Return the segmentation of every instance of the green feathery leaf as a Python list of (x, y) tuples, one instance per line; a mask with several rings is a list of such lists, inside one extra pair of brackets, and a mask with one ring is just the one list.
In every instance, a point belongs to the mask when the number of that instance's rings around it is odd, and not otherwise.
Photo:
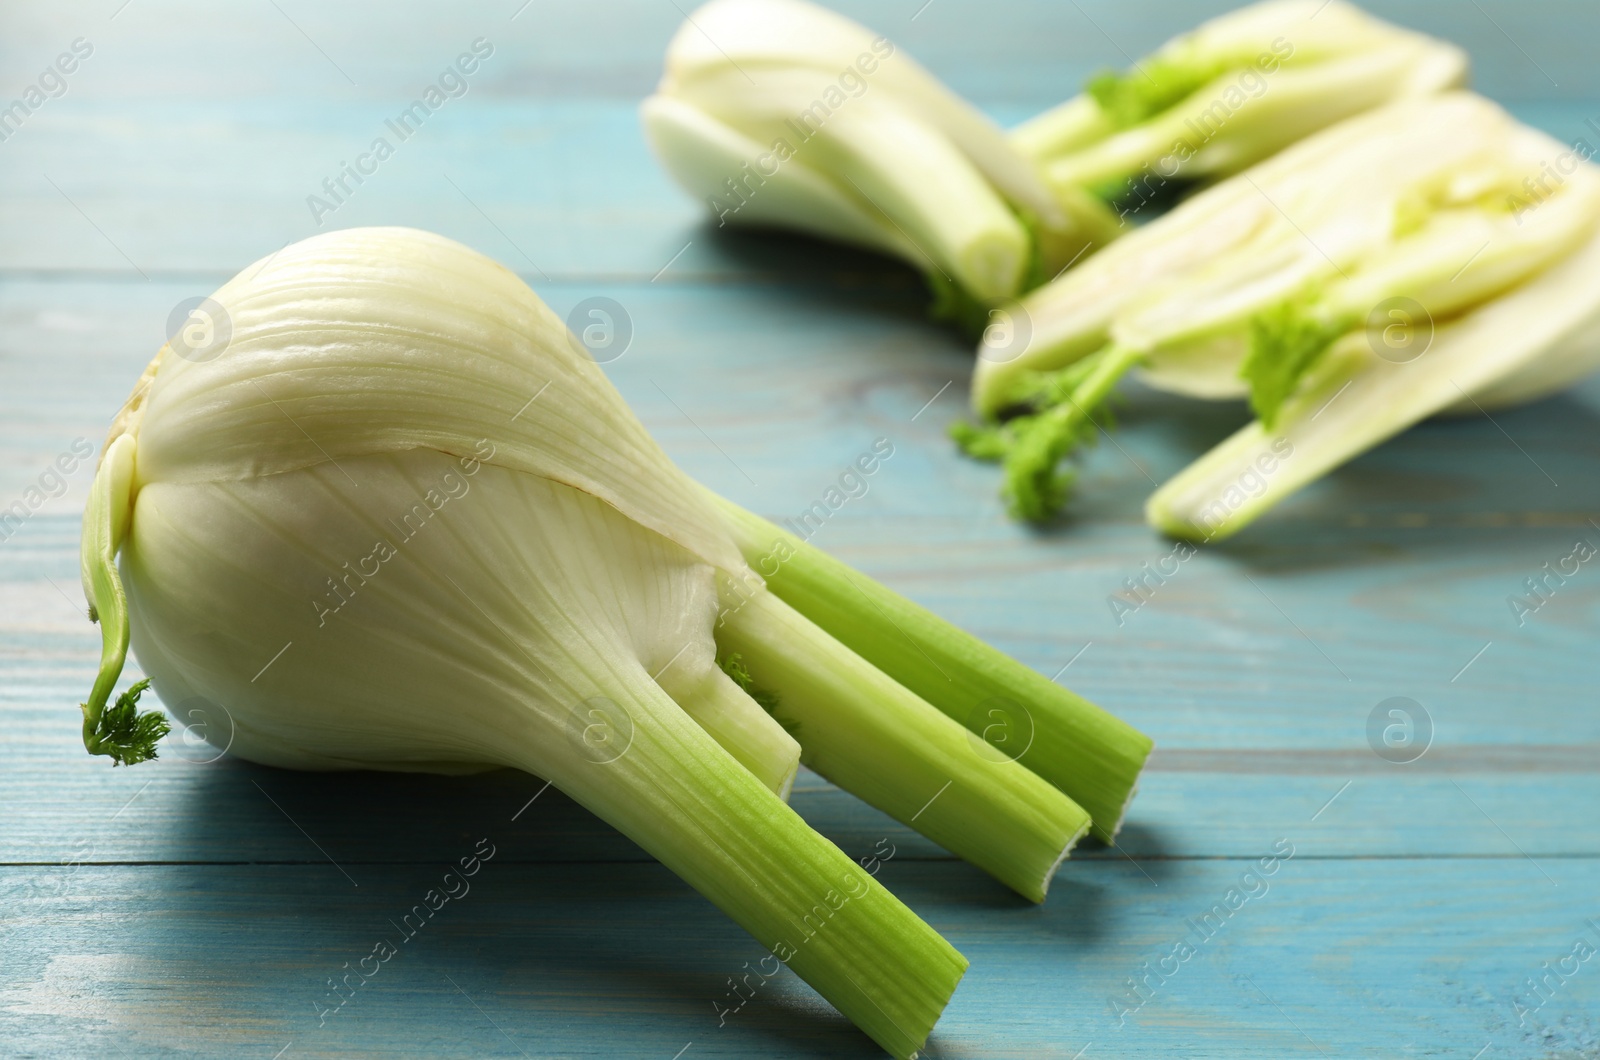
[(975, 459), (992, 462), (1002, 460), (1014, 445), (1019, 429), (1024, 427), (1031, 417), (1023, 416), (1005, 422), (988, 424), (959, 421), (951, 423), (947, 432), (965, 454)]
[[(136, 706), (140, 696), (150, 685), (148, 678), (134, 684), (116, 700), (115, 704), (103, 710), (91, 733), (87, 733), (85, 742), (90, 753), (110, 756), (116, 764), (131, 765), (158, 758), (157, 745), (170, 731), (170, 723), (159, 711), (138, 712)], [(87, 717), (89, 708), (85, 703), (83, 708)]]
[[(973, 423), (961, 420), (951, 424), (949, 434), (963, 452), (978, 460), (999, 461), (1007, 458), (1023, 439), (1047, 429), (1060, 436), (1063, 431), (1073, 436), (1067, 448), (1094, 442), (1093, 424), (1076, 415), (1070, 423), (1056, 425), (1053, 429), (1037, 426), (1038, 422), (1055, 408), (1073, 405), (1077, 391), (1095, 370), (1099, 362), (1095, 354), (1059, 369), (1023, 372), (1009, 387), (1004, 407), (1011, 412), (1003, 421), (995, 423)], [(1107, 407), (1101, 419), (1101, 426), (1110, 427), (1110, 411)]]
[(1295, 391), (1304, 377), (1331, 344), (1350, 330), (1349, 322), (1320, 318), (1297, 303), (1286, 303), (1258, 314), (1251, 322), (1248, 354), (1240, 367), (1240, 377), (1250, 383), (1250, 404), (1265, 428), (1272, 429), (1284, 403)]
[(1109, 427), (1113, 385), (1142, 357), (1137, 351), (1109, 346), (1058, 370), (1026, 372), (1011, 385), (1006, 407), (1019, 411), (1003, 422), (992, 424), (955, 423), (949, 432), (965, 453), (982, 460), (1003, 460), (1005, 464), (1004, 496), (1014, 516), (1036, 523), (1050, 518), (1067, 502), (1077, 471), (1061, 463), (1075, 452), (1095, 443), (1099, 427)]
[(1197, 67), (1191, 64), (1147, 58), (1130, 71), (1122, 73), (1103, 69), (1085, 84), (1085, 92), (1095, 100), (1117, 129), (1126, 129), (1140, 124), (1170, 108), (1207, 84), (1226, 69), (1223, 65)]
[(1049, 414), (1035, 418), (1029, 429), (1021, 435), (1005, 459), (1003, 496), (1013, 517), (1032, 522), (1042, 522), (1053, 516), (1065, 505), (1077, 476), (1076, 468), (1062, 463), (1084, 440), (1085, 430), (1092, 431), (1092, 426), (1072, 406), (1059, 406)]

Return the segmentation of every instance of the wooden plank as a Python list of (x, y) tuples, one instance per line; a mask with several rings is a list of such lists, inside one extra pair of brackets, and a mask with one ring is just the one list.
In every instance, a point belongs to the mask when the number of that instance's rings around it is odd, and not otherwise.
[[(598, 0), (580, 5), (473, 0), (394, 13), (392, 6), (373, 0), (319, 6), (297, 0), (239, 11), (203, 11), (174, 0), (140, 0), (127, 8), (79, 2), (15, 5), (0, 16), (0, 65), (19, 72), (42, 66), (73, 39), (83, 35), (97, 47), (66, 98), (102, 99), (133, 96), (144, 100), (298, 98), (332, 103), (410, 96), (468, 42), (481, 35), (497, 45), (477, 87), (486, 95), (638, 99), (656, 84), (667, 41), (683, 19), (673, 7), (642, 0)], [(889, 37), (964, 95), (982, 102), (1056, 103), (1077, 90), (1092, 71), (1120, 67), (1199, 22), (1239, 6), (1231, 0), (1082, 0), (1068, 5), (1036, 0), (999, 5), (973, 0), (938, 0), (927, 7), (898, 0), (843, 0), (830, 6)], [(1593, 67), (1581, 27), (1593, 26), (1593, 8), (1579, 0), (1479, 0), (1471, 5), (1424, 0), (1370, 0), (1359, 6), (1381, 17), (1457, 42), (1473, 54), (1480, 88), (1499, 99), (1593, 99)]]
[[(635, 319), (636, 344), (607, 370), (654, 435), (696, 478), (777, 519), (805, 509), (874, 437), (891, 438), (895, 457), (813, 540), (1051, 675), (1150, 730), (1160, 745), (1118, 850), (1081, 849), (1037, 909), (816, 777), (803, 775), (794, 805), (853, 858), (894, 846), (881, 877), (975, 962), (932, 1044), (935, 1057), (1567, 1056), (1593, 1051), (1600, 974), (1587, 961), (1523, 1024), (1512, 1002), (1590, 931), (1600, 842), (1600, 721), (1592, 710), (1597, 592), (1587, 567), (1520, 625), (1506, 601), (1595, 526), (1597, 382), (1523, 410), (1423, 425), (1329, 476), (1234, 541), (1189, 560), (1119, 624), (1108, 601), (1170, 549), (1139, 516), (1149, 489), (1243, 421), (1238, 405), (1198, 406), (1132, 388), (1116, 442), (1089, 457), (1075, 520), (1041, 533), (1013, 525), (998, 511), (994, 470), (959, 458), (942, 435), (961, 409), (971, 348), (924, 318), (925, 295), (911, 270), (835, 247), (712, 229), (649, 159), (634, 116), (681, 14), (657, 2), (519, 6), (471, 2), (403, 11), (374, 3), (205, 11), (163, 0), (126, 5), (10, 5), (0, 10), (0, 65), (23, 77), (81, 34), (97, 49), (69, 86), (0, 150), (0, 508), (39, 484), (52, 494), (0, 548), (0, 951), (0, 1040), (7, 1055), (523, 1056), (875, 1056), (869, 1043), (785, 973), (720, 1028), (711, 1004), (758, 951), (738, 929), (622, 837), (553, 790), (510, 771), (466, 778), (282, 773), (174, 742), (161, 762), (116, 770), (81, 753), (73, 710), (91, 677), (98, 639), (77, 609), (76, 524), (89, 472), (40, 478), (79, 436), (97, 443), (180, 298), (209, 291), (247, 262), (317, 230), (304, 199), (475, 35), (497, 46), (469, 93), (432, 118), (327, 224), (407, 223), (474, 244), (520, 271), (559, 312), (594, 293), (619, 299)], [(1019, 121), (1227, 3), (875, 3), (839, 5), (886, 34), (1002, 122)], [(1366, 7), (1469, 46), (1482, 89), (1557, 136), (1599, 142), (1592, 4), (1398, 1)], [(353, 1003), (321, 1022), (329, 978), (360, 959), (482, 835), (497, 855)], [(1410, 764), (1387, 763), (1369, 746), (1368, 715), (1389, 696), (1411, 696), (1433, 719), (1434, 745)], [(1280, 837), (1297, 855), (1208, 942), (1190, 929)], [(1120, 1026), (1110, 1003), (1187, 934), (1197, 953)]]
[[(30, 274), (79, 270), (138, 281), (167, 272), (193, 277), (206, 290), (290, 242), (336, 227), (400, 224), (436, 231), (480, 248), (537, 283), (546, 279), (717, 281), (751, 275), (803, 285), (844, 273), (843, 282), (858, 285), (887, 277), (896, 287), (917, 288), (909, 271), (871, 255), (794, 238), (721, 229), (661, 171), (643, 141), (633, 101), (479, 99), (468, 95), (459, 110), (440, 112), (330, 214), (309, 208), (309, 196), (327, 197), (320, 185), (382, 134), (393, 106), (366, 103), (197, 101), (166, 104), (154, 112), (142, 101), (85, 102), (58, 113), (43, 113), (4, 145), (8, 164), (0, 173), (0, 270)], [(1529, 103), (1512, 108), (1519, 117), (1566, 140), (1600, 141), (1586, 120), (1600, 121), (1600, 103)], [(1021, 119), (1040, 107), (1009, 106), (996, 116)]]
[[(66, 705), (49, 718), (5, 711), (8, 723), (28, 733), (0, 781), (0, 800), (28, 811), (9, 816), (0, 830), (0, 863), (58, 864), (78, 856), (94, 862), (245, 863), (316, 861), (326, 855), (344, 863), (402, 863), (446, 857), (461, 840), (460, 821), (493, 821), (507, 835), (527, 837), (526, 858), (543, 863), (648, 861), (633, 844), (534, 777), (506, 771), (472, 779), (382, 774), (295, 774), (234, 761), (204, 762), (215, 751), (173, 743), (162, 762), (145, 769), (116, 771), (77, 748)], [(1600, 842), (1589, 811), (1599, 793), (1592, 745), (1579, 745), (1557, 755), (1539, 747), (1523, 754), (1520, 769), (1493, 762), (1460, 762), (1469, 752), (1435, 747), (1439, 760), (1416, 772), (1379, 762), (1366, 749), (1340, 757), (1319, 751), (1281, 752), (1273, 771), (1242, 773), (1228, 766), (1250, 756), (1232, 751), (1197, 772), (1179, 750), (1158, 757), (1144, 781), (1117, 851), (1086, 843), (1061, 872), (1063, 882), (1077, 878), (1083, 862), (1131, 857), (1139, 861), (1249, 856), (1261, 838), (1319, 814), (1326, 856), (1565, 857), (1596, 854)], [(855, 857), (866, 856), (884, 838), (915, 860), (948, 860), (949, 855), (854, 798), (808, 773), (791, 802), (813, 827)], [(40, 792), (72, 790), (73, 799), (48, 800)], [(32, 752), (46, 735), (52, 744), (48, 758)], [(1170, 769), (1164, 757), (1191, 768)]]
[[(183, 865), (0, 869), (0, 888), (37, 883), (40, 891), (6, 903), (6, 965), (0, 973), (0, 1035), (14, 1056), (75, 1057), (102, 1050), (112, 1055), (449, 1056), (715, 1056), (868, 1057), (880, 1054), (787, 972), (778, 973), (720, 1025), (713, 1001), (730, 1008), (729, 983), (761, 949), (658, 865), (529, 865), (512, 862), (518, 846), (496, 822), (462, 821), (461, 856), (486, 836), (497, 854), (404, 943), (401, 921), (441, 881), (446, 863), (349, 867), (358, 887), (326, 864), (234, 867)], [(879, 876), (973, 961), (933, 1039), (929, 1055), (1064, 1060), (1076, 1056), (1242, 1058), (1579, 1054), (1591, 1042), (1600, 1005), (1600, 970), (1581, 962), (1522, 1027), (1512, 1002), (1581, 940), (1600, 945), (1573, 898), (1600, 887), (1600, 862), (1587, 857), (1544, 862), (1554, 887), (1523, 859), (1323, 860), (1315, 823), (1263, 836), (1256, 854), (1294, 850), (1268, 878), (1244, 878), (1254, 859), (1150, 864), (1151, 879), (1123, 860), (1093, 864), (1037, 908), (1004, 893), (963, 864), (887, 861)], [(338, 1011), (329, 984), (383, 941), (398, 950)], [(1140, 1007), (1127, 985), (1187, 940), (1195, 952), (1143, 986)]]

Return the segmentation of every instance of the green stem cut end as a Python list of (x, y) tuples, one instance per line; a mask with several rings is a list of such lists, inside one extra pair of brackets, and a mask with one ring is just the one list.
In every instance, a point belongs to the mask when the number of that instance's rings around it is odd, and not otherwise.
[[(1089, 813), (1094, 836), (1111, 843), (1120, 825), (1153, 745), (1150, 738), (1099, 707), (797, 537), (719, 497), (716, 501), (747, 562), (764, 577), (771, 593), (886, 676), (969, 730), (975, 763), (1006, 757), (1042, 778)], [(760, 668), (756, 677), (771, 680)], [(805, 728), (798, 733), (805, 746)]]

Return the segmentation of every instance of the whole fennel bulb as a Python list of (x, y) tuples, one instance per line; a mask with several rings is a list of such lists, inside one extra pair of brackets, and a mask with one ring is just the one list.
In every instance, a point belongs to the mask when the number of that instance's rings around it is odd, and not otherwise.
[[(801, 758), (1038, 901), (1053, 870), (1091, 820), (1071, 798), (1011, 758), (975, 755), (967, 729), (872, 666), (766, 590), (740, 546), (764, 524), (706, 493), (670, 463), (562, 323), (514, 274), (453, 241), (407, 229), (357, 229), (317, 235), (247, 269), (213, 295), (231, 321), (232, 340), (215, 360), (188, 360), (164, 346), (116, 420), (85, 514), (84, 583), (104, 638), (101, 672), (84, 710), (86, 745), (125, 762), (153, 756), (158, 718), (134, 715), (134, 689), (107, 707), (128, 644), (166, 703), (198, 697), (223, 706), (234, 720), (233, 754), (276, 766), (457, 772), (512, 766), (541, 776), (623, 831), (711, 900), (894, 1055), (918, 1050), (967, 965), (959, 953), (783, 803)], [(719, 634), (735, 643), (782, 706), (762, 706), (719, 660)], [(915, 810), (945, 780), (951, 788), (920, 818)], [(1106, 726), (1086, 703), (1081, 717)]]

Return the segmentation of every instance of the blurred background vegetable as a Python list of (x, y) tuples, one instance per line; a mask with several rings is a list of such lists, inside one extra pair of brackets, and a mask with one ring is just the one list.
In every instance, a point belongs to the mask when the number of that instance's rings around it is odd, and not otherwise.
[(1088, 83), (1085, 93), (1018, 126), (1009, 137), (1019, 151), (1039, 162), (1052, 188), (1089, 187), (1108, 198), (1142, 200), (1170, 180), (1216, 177), (1234, 173), (1329, 125), (1384, 103), (1464, 86), (1468, 75), (1468, 57), (1458, 47), (1374, 18), (1343, 0), (1265, 0), (1218, 17), (1172, 40), (1125, 71), (1100, 73)]
[[(1533, 399), (1562, 388), (1592, 369), (1599, 353), (1564, 342), (1600, 302), (1600, 285), (1580, 279), (1582, 269), (1551, 269), (1591, 242), (1600, 216), (1600, 176), (1575, 150), (1517, 123), (1491, 102), (1465, 92), (1399, 102), (1342, 123), (1200, 194), (1024, 300), (1020, 309), (1033, 324), (1031, 344), (1009, 361), (978, 360), (972, 402), (989, 424), (956, 426), (956, 438), (971, 455), (1005, 462), (1005, 499), (1021, 519), (1047, 519), (1065, 503), (1074, 474), (1061, 462), (1098, 432), (1096, 418), (1122, 375), (1137, 368), (1152, 385), (1207, 399), (1247, 395), (1260, 421), (1251, 453), (1279, 439), (1287, 424), (1321, 415), (1307, 396), (1337, 382), (1353, 386), (1336, 413), (1314, 430), (1295, 431), (1293, 474), (1274, 474), (1269, 490), (1218, 515), (1203, 481), (1225, 493), (1238, 461), (1204, 458), (1205, 475), (1181, 475), (1151, 501), (1151, 521), (1169, 533), (1208, 538), (1233, 532), (1295, 488), (1413, 422), (1451, 406)], [(1485, 341), (1474, 333), (1499, 300), (1522, 305), (1561, 304), (1557, 325)], [(1439, 348), (1428, 350), (1435, 328), (1448, 326)], [(1434, 375), (1453, 386), (1423, 385)]]
[(1076, 187), (1048, 190), (1031, 161), (1018, 152), (994, 123), (943, 85), (887, 38), (806, 0), (715, 0), (696, 10), (672, 38), (659, 88), (640, 108), (645, 131), (658, 158), (683, 188), (704, 203), (717, 222), (782, 227), (862, 246), (901, 258), (923, 273), (938, 297), (935, 312), (982, 324), (985, 308), (1037, 285), (1089, 250), (1115, 237), (1117, 222), (1105, 207)]

